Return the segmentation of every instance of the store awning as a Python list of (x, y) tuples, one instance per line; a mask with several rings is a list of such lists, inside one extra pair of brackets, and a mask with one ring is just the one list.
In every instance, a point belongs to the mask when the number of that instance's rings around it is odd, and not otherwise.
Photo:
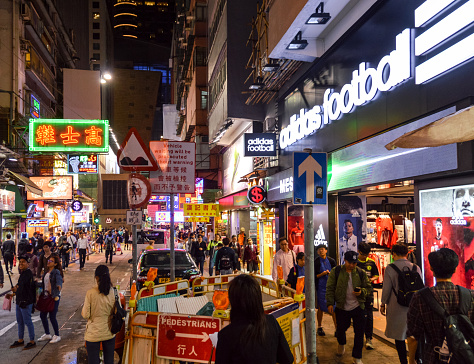
[(470, 106), (455, 113), (442, 118), (413, 131), (407, 133), (385, 145), (386, 149), (391, 150), (398, 148), (413, 148), (436, 147), (455, 143), (459, 143), (474, 140), (474, 106)]
[(9, 171), (10, 176), (24, 184), (25, 188), (30, 192), (40, 196), (43, 196), (43, 190), (40, 188), (32, 181), (27, 177), (23, 176), (11, 171)]
[(81, 190), (77, 189), (78, 190), (74, 190), (75, 194), (76, 195), (80, 198), (85, 200), (92, 201), (96, 201), (96, 200)]

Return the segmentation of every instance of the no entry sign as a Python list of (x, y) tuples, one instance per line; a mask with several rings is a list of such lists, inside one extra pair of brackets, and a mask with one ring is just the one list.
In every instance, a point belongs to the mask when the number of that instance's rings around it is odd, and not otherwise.
[[(212, 344), (209, 335), (216, 332), (220, 331), (221, 325), (220, 319), (210, 317), (173, 314), (161, 314), (158, 316), (157, 345), (157, 356), (161, 358), (201, 363), (208, 363), (212, 350)], [(215, 360), (213, 355), (213, 361)]]

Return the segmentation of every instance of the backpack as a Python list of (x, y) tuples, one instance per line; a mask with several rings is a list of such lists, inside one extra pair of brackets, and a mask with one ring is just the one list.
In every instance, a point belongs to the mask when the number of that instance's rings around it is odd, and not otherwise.
[(106, 249), (107, 250), (113, 250), (114, 240), (114, 236), (110, 237), (107, 235), (105, 239)]
[(224, 253), (221, 258), (220, 260), (220, 264), (219, 269), (222, 270), (228, 270), (232, 268), (231, 261), (231, 260), (228, 254)]
[(405, 307), (409, 307), (412, 298), (415, 292), (423, 288), (424, 288), (424, 284), (417, 270), (417, 265), (413, 264), (411, 271), (408, 267), (404, 267), (402, 271), (394, 264), (392, 263), (388, 265), (393, 268), (397, 272), (398, 276), (398, 293), (392, 286), (392, 289), (397, 299), (398, 304)]
[(459, 313), (450, 315), (437, 300), (433, 293), (428, 287), (420, 290), (420, 295), (422, 299), (435, 313), (443, 318), (444, 322), (443, 327), (445, 335), (444, 341), (442, 347), (435, 347), (435, 351), (439, 356), (440, 361), (456, 364), (461, 363), (474, 363), (474, 326), (467, 315), (472, 303), (472, 296), (470, 290), (460, 286), (458, 286), (460, 300), (459, 305)]
[(118, 297), (118, 293), (116, 288), (112, 288), (114, 289), (115, 297), (114, 307), (113, 308), (109, 318), (109, 326), (111, 333), (115, 335), (116, 334), (121, 331), (123, 324), (124, 326), (126, 315), (127, 313), (125, 309), (123, 309), (121, 305)]

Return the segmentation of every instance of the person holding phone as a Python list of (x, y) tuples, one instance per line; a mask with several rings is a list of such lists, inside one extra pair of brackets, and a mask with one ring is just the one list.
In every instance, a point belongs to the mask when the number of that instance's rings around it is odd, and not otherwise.
[[(371, 291), (371, 287), (370, 282), (365, 271), (357, 266), (358, 257), (358, 253), (354, 251), (348, 251), (344, 253), (344, 265), (338, 266), (332, 269), (328, 277), (326, 292), (326, 299), (329, 315), (335, 311), (337, 327), (336, 334), (338, 342), (337, 356), (343, 356), (345, 352), (346, 336), (346, 331), (350, 326), (352, 320), (354, 331), (354, 343), (352, 353), (353, 363), (358, 364), (362, 364), (362, 352), (364, 340), (365, 320), (365, 304), (367, 297)], [(335, 309), (333, 303), (335, 302)]]

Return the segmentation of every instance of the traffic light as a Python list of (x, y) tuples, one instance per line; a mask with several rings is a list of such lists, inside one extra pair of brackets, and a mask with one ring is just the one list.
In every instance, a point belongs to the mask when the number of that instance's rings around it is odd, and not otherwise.
[(99, 216), (97, 215), (94, 219), (94, 223), (97, 224), (99, 223)]

